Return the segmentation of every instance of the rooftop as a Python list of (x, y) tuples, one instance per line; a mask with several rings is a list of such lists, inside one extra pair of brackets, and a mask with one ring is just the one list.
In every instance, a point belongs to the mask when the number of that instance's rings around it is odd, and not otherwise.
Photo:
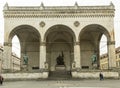
[(4, 6), (4, 10), (23, 10), (21, 11), (28, 10), (32, 10), (30, 11), (35, 10), (33, 11), (42, 10), (62, 10), (60, 9), (65, 10), (72, 10), (72, 9), (76, 10), (74, 9), (78, 10), (85, 9), (83, 10), (87, 9), (85, 10), (90, 9), (97, 9), (95, 10), (104, 9), (114, 9), (114, 6), (112, 2), (111, 1), (110, 5), (94, 6), (79, 6), (77, 3), (77, 1), (74, 6), (44, 6), (44, 5), (42, 2), (40, 6), (9, 6), (7, 2)]

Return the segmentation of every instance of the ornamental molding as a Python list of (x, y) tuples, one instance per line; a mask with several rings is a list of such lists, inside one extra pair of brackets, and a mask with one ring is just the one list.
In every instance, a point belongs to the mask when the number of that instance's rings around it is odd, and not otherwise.
[(36, 15), (32, 14), (27, 14), (29, 15), (21, 14), (22, 15), (18, 14), (19, 15), (15, 14), (10, 15), (12, 14), (7, 14), (3, 16), (5, 17), (3, 18), (64, 18), (68, 17), (73, 18), (86, 17), (92, 17), (90, 18), (95, 17), (114, 17), (114, 14), (103, 14), (105, 15), (99, 14), (67, 14), (69, 15), (63, 14), (56, 14), (52, 15), (46, 14), (42, 15), (38, 15), (34, 14)]
[(79, 21), (75, 21), (74, 24), (75, 27), (78, 27), (80, 25)]
[(39, 27), (44, 27), (45, 26), (45, 22), (43, 21), (41, 21), (39, 25), (41, 26)]

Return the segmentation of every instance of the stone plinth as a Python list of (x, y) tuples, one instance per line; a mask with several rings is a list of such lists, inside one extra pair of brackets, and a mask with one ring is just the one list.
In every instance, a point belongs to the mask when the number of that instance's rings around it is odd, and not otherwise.
[[(75, 78), (87, 78), (85, 79), (94, 78), (99, 78), (99, 73), (101, 72), (81, 72), (73, 71), (75, 72), (70, 72), (72, 73), (72, 77)], [(113, 78), (118, 79), (119, 77), (119, 73), (117, 72), (102, 72), (102, 73), (105, 79), (106, 78)]]
[(65, 66), (63, 65), (56, 65), (56, 70), (65, 70)]
[(42, 72), (40, 73), (3, 73), (2, 76), (3, 76), (5, 80), (24, 80), (37, 79), (41, 79), (39, 78), (44, 79), (48, 78), (48, 72)]

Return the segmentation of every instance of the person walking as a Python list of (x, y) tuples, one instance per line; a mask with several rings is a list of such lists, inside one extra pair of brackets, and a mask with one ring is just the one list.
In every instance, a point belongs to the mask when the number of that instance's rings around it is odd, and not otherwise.
[(102, 73), (100, 72), (99, 76), (100, 80), (104, 80), (104, 77)]

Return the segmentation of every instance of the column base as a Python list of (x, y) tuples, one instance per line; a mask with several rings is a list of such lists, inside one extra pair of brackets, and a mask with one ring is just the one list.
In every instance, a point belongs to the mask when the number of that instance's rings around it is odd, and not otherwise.
[(49, 72), (49, 70), (44, 68), (40, 68), (39, 71), (42, 72)]
[(81, 71), (81, 68), (75, 68), (70, 71), (72, 72), (76, 72), (74, 71), (79, 72)]

